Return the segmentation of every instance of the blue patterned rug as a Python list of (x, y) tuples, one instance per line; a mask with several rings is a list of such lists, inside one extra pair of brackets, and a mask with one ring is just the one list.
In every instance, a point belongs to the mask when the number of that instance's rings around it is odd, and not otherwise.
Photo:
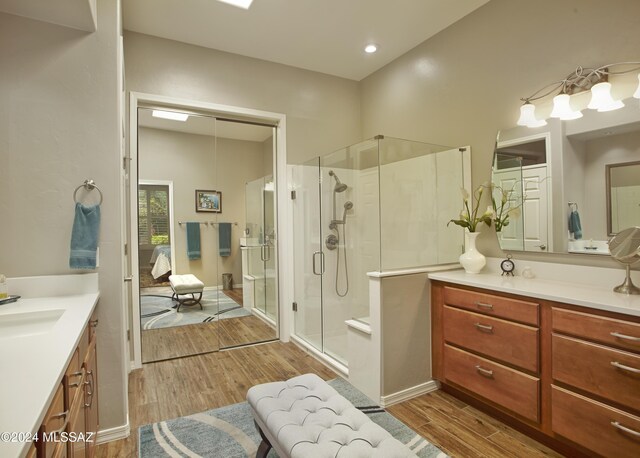
[[(139, 457), (144, 458), (175, 457), (241, 458), (254, 457), (261, 439), (255, 427), (249, 405), (245, 402), (184, 417), (143, 426), (139, 428)], [(446, 454), (418, 434), (403, 423), (381, 408), (375, 407), (375, 403), (342, 378), (338, 378), (327, 382), (355, 406), (359, 408), (375, 422), (391, 433), (394, 437), (406, 445), (420, 458), (447, 458)], [(277, 454), (272, 449), (269, 454), (269, 458), (277, 458)]]
[(216, 321), (220, 319), (248, 316), (252, 314), (221, 291), (213, 290), (204, 290), (201, 302), (203, 306), (202, 311), (198, 305), (192, 306), (182, 306), (180, 312), (176, 312), (177, 302), (171, 299), (171, 292), (162, 292), (154, 295), (148, 294), (140, 296), (141, 312), (141, 325), (143, 330), (155, 329)]

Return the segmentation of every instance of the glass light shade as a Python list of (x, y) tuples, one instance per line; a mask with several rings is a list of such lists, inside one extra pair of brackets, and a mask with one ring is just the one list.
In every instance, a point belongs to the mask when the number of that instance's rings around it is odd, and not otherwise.
[(580, 118), (584, 115), (580, 111), (576, 111), (572, 109), (569, 102), (570, 100), (570, 94), (559, 94), (553, 98), (553, 109), (550, 115), (551, 117), (558, 118), (562, 120), (571, 120)]
[(537, 120), (535, 116), (535, 105), (528, 102), (521, 106), (520, 113), (520, 117), (517, 123), (518, 125), (523, 126), (531, 127), (531, 128), (544, 126), (548, 123), (544, 120)]
[(638, 87), (633, 95), (634, 98), (636, 98), (640, 99), (640, 74), (638, 75), (639, 83)]
[(615, 110), (624, 107), (624, 102), (614, 100), (611, 95), (611, 84), (607, 82), (601, 82), (594, 85), (591, 89), (592, 96), (588, 108), (598, 110), (599, 112), (603, 112)]

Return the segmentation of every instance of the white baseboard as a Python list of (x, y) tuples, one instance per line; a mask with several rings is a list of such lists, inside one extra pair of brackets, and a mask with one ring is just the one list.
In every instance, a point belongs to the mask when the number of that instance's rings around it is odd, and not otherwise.
[(387, 407), (413, 398), (439, 389), (439, 382), (432, 380), (395, 393), (380, 397), (380, 405), (383, 407)]
[(130, 426), (128, 418), (127, 423), (124, 425), (108, 429), (98, 431), (96, 442), (97, 444), (101, 444), (117, 440), (126, 439), (130, 434)]
[[(224, 291), (223, 287), (222, 285), (219, 285), (215, 286), (206, 286), (202, 289), (205, 291), (214, 291), (218, 290), (220, 291)], [(233, 287), (234, 291), (236, 289), (240, 289), (244, 288), (242, 283), (238, 284), (234, 283)]]
[(254, 307), (250, 310), (252, 314), (261, 320), (266, 324), (270, 326), (275, 329), (277, 326), (276, 322), (267, 316), (265, 313)]

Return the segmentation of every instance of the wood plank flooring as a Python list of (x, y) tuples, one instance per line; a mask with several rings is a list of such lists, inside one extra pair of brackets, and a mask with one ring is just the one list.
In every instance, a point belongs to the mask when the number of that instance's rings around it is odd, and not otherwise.
[[(178, 417), (244, 401), (248, 388), (256, 384), (285, 379), (305, 373), (313, 372), (326, 380), (335, 378), (336, 374), (292, 343), (273, 342), (272, 343), (143, 365), (143, 369), (132, 372), (129, 378), (129, 403), (131, 435), (128, 439), (100, 445), (97, 449), (97, 457), (137, 457), (138, 427), (146, 424)], [(444, 392), (437, 391), (390, 407), (388, 411), (453, 457), (518, 457), (559, 457), (555, 452)]]
[[(253, 315), (235, 318), (225, 318), (213, 323), (200, 323), (182, 326), (145, 330), (141, 331), (142, 339), (142, 361), (145, 363), (201, 354), (216, 351), (220, 349), (273, 340), (278, 337), (275, 328)], [(242, 306), (243, 302), (242, 289), (224, 290), (226, 295)]]

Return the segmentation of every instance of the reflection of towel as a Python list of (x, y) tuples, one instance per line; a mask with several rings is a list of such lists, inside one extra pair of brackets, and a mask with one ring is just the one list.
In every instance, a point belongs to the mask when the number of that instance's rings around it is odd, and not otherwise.
[(168, 257), (162, 252), (160, 252), (152, 269), (151, 273), (154, 279), (157, 279), (163, 275), (171, 271), (171, 263)]
[(219, 255), (222, 257), (226, 257), (230, 256), (231, 252), (231, 223), (219, 223)]
[(582, 231), (579, 213), (575, 210), (571, 212), (569, 218), (568, 227), (570, 232), (574, 234), (574, 239), (578, 240), (582, 238)]
[(187, 222), (187, 253), (189, 260), (196, 260), (200, 259), (201, 255), (200, 227), (200, 223), (196, 222)]
[(88, 207), (76, 202), (75, 213), (71, 237), (69, 266), (73, 269), (95, 269), (97, 264), (97, 251), (100, 222), (100, 206), (98, 205)]

